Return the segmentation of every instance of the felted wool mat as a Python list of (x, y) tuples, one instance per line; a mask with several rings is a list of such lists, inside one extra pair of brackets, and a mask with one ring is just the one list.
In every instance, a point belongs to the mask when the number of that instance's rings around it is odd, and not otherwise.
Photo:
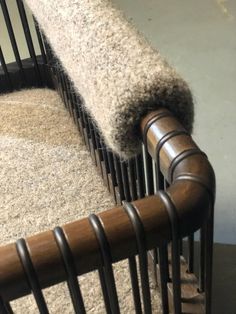
[[(63, 105), (57, 93), (51, 90), (43, 89), (31, 89), (0, 96), (0, 219), (1, 223), (0, 240), (1, 245), (14, 241), (21, 237), (25, 237), (86, 216), (92, 213), (114, 207), (113, 201), (96, 170), (72, 120)], [(105, 314), (97, 273), (92, 273), (81, 276), (79, 280), (86, 307), (88, 313)], [(132, 295), (127, 262), (121, 262), (114, 265), (114, 269), (121, 309), (121, 313), (134, 313)], [(74, 313), (66, 284), (64, 283), (44, 290), (44, 294), (49, 307), (50, 313)], [(38, 313), (33, 297), (27, 296), (11, 303), (16, 313), (28, 314)], [(153, 313), (160, 313), (160, 303), (158, 295), (151, 282), (151, 288), (153, 307)]]
[(62, 0), (58, 1), (52, 0), (25, 0), (29, 6), (45, 34), (54, 52), (73, 83), (76, 89), (83, 97), (85, 106), (95, 121), (105, 139), (106, 144), (124, 158), (129, 158), (141, 150), (141, 136), (139, 129), (141, 119), (146, 113), (162, 107), (168, 108), (190, 132), (192, 128), (193, 116), (193, 103), (191, 93), (187, 84), (167, 62), (160, 54), (126, 18), (123, 13), (118, 10), (111, 0)]

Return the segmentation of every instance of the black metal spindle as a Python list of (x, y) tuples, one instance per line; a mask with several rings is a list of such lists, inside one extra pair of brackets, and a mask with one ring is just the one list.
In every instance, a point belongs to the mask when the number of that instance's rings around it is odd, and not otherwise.
[(101, 145), (100, 141), (100, 137), (97, 129), (95, 130), (94, 131), (96, 146), (96, 152), (95, 150), (96, 161), (98, 168), (103, 178), (103, 172), (102, 163), (103, 159)]
[(129, 269), (131, 280), (132, 291), (134, 303), (135, 311), (136, 314), (142, 314), (142, 310), (140, 294), (139, 287), (138, 279), (137, 268), (135, 257), (135, 256), (129, 258)]
[(119, 192), (120, 201), (124, 200), (125, 198), (124, 189), (122, 181), (121, 167), (120, 164), (118, 157), (114, 154), (113, 153), (113, 157), (115, 169), (117, 181)]
[(148, 265), (146, 247), (145, 231), (141, 220), (134, 206), (130, 203), (124, 201), (123, 206), (132, 223), (135, 232), (137, 244), (138, 247), (140, 272), (142, 290), (144, 309), (144, 313), (147, 314), (152, 314), (151, 297), (149, 284)]
[(90, 224), (92, 225), (94, 231), (100, 246), (103, 262), (104, 266), (103, 269), (105, 278), (105, 282), (107, 289), (109, 297), (112, 314), (119, 314), (120, 312), (118, 299), (115, 282), (112, 265), (112, 259), (109, 244), (107, 240), (103, 226), (100, 220), (95, 214), (91, 214), (89, 217)]
[(187, 259), (188, 263), (188, 271), (189, 273), (193, 273), (194, 271), (194, 234), (193, 234), (188, 237), (188, 261)]
[(3, 14), (7, 28), (13, 51), (19, 71), (22, 82), (22, 83), (26, 83), (26, 79), (25, 74), (20, 56), (16, 40), (11, 21), (6, 3), (6, 1), (4, 0), (0, 0), (0, 2), (2, 9)]
[(88, 123), (87, 119), (87, 115), (83, 107), (82, 114), (82, 118), (84, 122), (84, 124), (83, 122), (84, 127), (85, 143), (88, 150), (90, 153), (90, 148), (91, 150), (89, 143), (89, 135), (90, 137)]
[(114, 161), (113, 157), (112, 152), (108, 151), (107, 154), (108, 161), (110, 172), (112, 182), (114, 189), (117, 185), (116, 174), (115, 170)]
[(168, 289), (167, 285), (169, 278), (169, 269), (168, 260), (167, 245), (166, 245), (158, 248), (158, 257), (159, 267), (160, 273), (159, 271), (160, 281), (160, 286), (162, 305), (162, 313), (164, 314), (168, 314), (169, 312), (168, 293)]
[(122, 180), (122, 184), (124, 189), (124, 194), (126, 202), (127, 201), (131, 201), (131, 198), (129, 184), (128, 176), (127, 163), (123, 161), (119, 160), (120, 165), (121, 169)]
[(90, 151), (92, 156), (93, 162), (94, 160), (95, 165), (97, 165), (96, 156), (95, 156), (96, 144), (95, 136), (93, 124), (91, 120), (91, 118), (92, 117), (88, 116), (88, 119), (87, 119), (89, 131), (90, 137), (89, 141), (90, 143)]
[(35, 27), (37, 37), (40, 49), (42, 59), (44, 64), (48, 63), (47, 62), (47, 59), (44, 46), (41, 32), (37, 21), (33, 15), (33, 19)]
[(13, 311), (10, 304), (8, 303), (3, 302), (2, 298), (0, 296), (0, 313), (3, 314), (13, 314)]
[(100, 138), (101, 149), (103, 158), (104, 172), (103, 177), (104, 181), (110, 191), (108, 176), (108, 175), (110, 172), (108, 160), (107, 153), (107, 151), (104, 141)]
[(142, 156), (141, 154), (135, 157), (135, 164), (137, 180), (137, 188), (138, 198), (143, 198), (145, 195), (145, 191), (144, 193), (145, 187), (144, 177), (143, 168), (143, 163)]
[(0, 48), (0, 64), (3, 70), (5, 78), (6, 78), (8, 85), (8, 87), (11, 91), (12, 89), (12, 85), (10, 77), (6, 64), (4, 56), (2, 50), (1, 45)]
[[(55, 57), (49, 44), (43, 31), (41, 29), (41, 34), (45, 50), (46, 57), (47, 63), (48, 64), (51, 66), (52, 64), (52, 59), (54, 59), (55, 59)], [(58, 69), (59, 67), (60, 66), (55, 67)], [(54, 60), (53, 65), (54, 65), (55, 60)], [(59, 63), (58, 59), (57, 62)]]
[(142, 153), (144, 169), (145, 188), (145, 195), (147, 196), (153, 194), (154, 189), (153, 185), (152, 170), (152, 159), (148, 153), (146, 148), (143, 144), (142, 149)]
[[(76, 107), (78, 111), (78, 122), (80, 134), (85, 144), (85, 140), (84, 127), (83, 116), (81, 106), (81, 101), (80, 97), (76, 94), (75, 93), (76, 100), (75, 105), (76, 103)], [(96, 139), (96, 134), (95, 137)]]
[(210, 211), (210, 216), (207, 221), (206, 226), (205, 232), (206, 232), (205, 253), (205, 314), (211, 314), (212, 300), (212, 282), (213, 262), (213, 235), (214, 223), (214, 219), (213, 200), (211, 206)]
[(99, 277), (100, 282), (103, 296), (104, 303), (106, 311), (107, 314), (113, 314), (112, 312), (109, 298), (108, 289), (106, 285), (105, 275), (103, 269), (99, 269), (98, 271)]
[(56, 227), (54, 230), (54, 236), (57, 244), (61, 253), (64, 265), (67, 275), (67, 282), (71, 297), (74, 309), (76, 314), (84, 314), (86, 313), (83, 300), (80, 289), (79, 282), (78, 284), (76, 269), (73, 258), (70, 248), (63, 231), (60, 227)]
[(72, 118), (74, 118), (73, 113), (73, 103), (71, 89), (71, 82), (69, 77), (68, 76), (67, 74), (66, 76), (66, 89), (67, 97), (69, 105), (69, 111)]
[(3, 314), (9, 314), (6, 307), (4, 302), (3, 301), (1, 297), (0, 298), (0, 313)]
[(137, 193), (136, 175), (135, 166), (135, 161), (134, 159), (130, 159), (129, 161), (128, 159), (128, 173), (129, 183), (131, 198), (132, 201), (136, 200), (138, 198)]
[(18, 239), (16, 243), (16, 248), (23, 267), (29, 283), (33, 294), (37, 305), (40, 312), (40, 314), (49, 314), (49, 313), (39, 282), (38, 278), (31, 259), (26, 243), (24, 239)]
[(38, 64), (34, 47), (30, 30), (27, 18), (25, 11), (24, 5), (22, 1), (23, 0), (16, 0), (22, 24), (28, 48), (31, 59), (33, 62), (36, 76), (38, 85), (41, 86), (42, 84), (42, 80), (41, 75)]
[(157, 174), (158, 170), (157, 172), (157, 167), (155, 162), (152, 158), (152, 166), (153, 182), (154, 194), (156, 194), (159, 189), (158, 179)]
[(199, 272), (199, 292), (204, 292), (205, 290), (205, 246), (206, 238), (205, 240), (206, 231), (205, 233), (206, 226), (204, 225), (200, 230), (200, 255)]
[(169, 196), (166, 192), (162, 191), (159, 191), (159, 194), (167, 210), (170, 219), (171, 225), (172, 242), (171, 247), (171, 258), (172, 274), (173, 296), (174, 313), (177, 314), (181, 314), (181, 287), (180, 264), (180, 259), (179, 236), (178, 218), (177, 214), (176, 209)]

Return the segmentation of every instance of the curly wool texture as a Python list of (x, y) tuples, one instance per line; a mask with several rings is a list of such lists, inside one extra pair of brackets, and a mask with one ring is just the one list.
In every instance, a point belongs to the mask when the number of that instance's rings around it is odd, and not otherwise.
[(97, 125), (108, 146), (121, 156), (125, 158), (129, 158), (139, 152), (141, 144), (141, 139), (138, 126), (142, 117), (148, 112), (163, 107), (168, 108), (177, 117), (187, 130), (191, 132), (193, 119), (193, 103), (191, 93), (186, 83), (175, 71), (130, 23), (126, 20), (121, 12), (115, 8), (109, 0), (62, 0), (56, 2), (52, 0), (28, 0), (26, 1), (36, 17), (52, 47), (79, 93), (83, 97), (85, 106)]

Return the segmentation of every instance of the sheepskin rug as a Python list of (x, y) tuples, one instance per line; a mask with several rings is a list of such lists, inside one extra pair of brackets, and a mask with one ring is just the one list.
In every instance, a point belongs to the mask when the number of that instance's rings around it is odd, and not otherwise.
[(123, 13), (118, 10), (111, 0), (62, 0), (58, 1), (50, 0), (25, 0), (29, 7), (38, 21), (56, 55), (78, 91), (83, 97), (85, 106), (96, 122), (103, 135), (107, 145), (125, 158), (133, 156), (141, 149), (141, 138), (139, 130), (140, 119), (148, 112), (163, 107), (169, 108), (189, 132), (192, 128), (193, 116), (193, 103), (191, 93), (187, 84), (166, 61), (160, 54), (126, 18)]

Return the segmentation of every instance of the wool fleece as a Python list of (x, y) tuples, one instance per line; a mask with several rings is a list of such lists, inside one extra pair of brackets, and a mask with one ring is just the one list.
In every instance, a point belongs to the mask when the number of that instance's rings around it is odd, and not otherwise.
[(141, 145), (141, 138), (139, 130), (140, 119), (148, 112), (163, 107), (169, 109), (180, 121), (188, 131), (192, 131), (193, 113), (193, 103), (191, 93), (187, 84), (138, 31), (127, 21), (122, 13), (108, 0), (62, 0), (58, 1), (50, 0), (25, 0), (37, 19), (51, 46), (74, 85), (78, 93), (82, 96), (85, 107), (94, 120), (104, 138), (107, 145), (122, 157), (128, 158), (139, 152)]

